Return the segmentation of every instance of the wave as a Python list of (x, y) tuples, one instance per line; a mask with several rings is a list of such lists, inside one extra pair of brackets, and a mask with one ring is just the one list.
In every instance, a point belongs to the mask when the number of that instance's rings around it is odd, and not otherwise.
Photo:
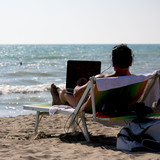
[[(10, 94), (14, 93), (25, 94), (33, 93), (44, 92), (48, 92), (50, 89), (50, 85), (52, 84), (41, 84), (37, 85), (23, 86), (14, 86), (3, 84), (4, 85), (0, 85), (0, 95)], [(65, 87), (63, 86), (65, 85), (61, 84), (59, 85), (58, 86), (58, 87), (63, 88)]]
[(26, 72), (18, 71), (20, 72), (8, 73), (5, 75), (12, 76), (21, 76), (25, 75), (25, 76), (29, 75), (33, 75), (44, 76), (49, 76), (53, 75), (49, 73), (37, 72)]

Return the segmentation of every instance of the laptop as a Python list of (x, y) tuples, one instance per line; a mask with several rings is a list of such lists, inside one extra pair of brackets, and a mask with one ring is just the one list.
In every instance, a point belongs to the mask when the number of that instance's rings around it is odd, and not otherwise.
[(88, 81), (90, 77), (94, 76), (101, 73), (101, 62), (99, 61), (85, 61), (73, 60), (69, 60), (67, 61), (67, 65), (66, 82), (66, 88), (68, 92), (68, 93), (73, 94), (73, 90), (76, 85), (77, 85), (77, 81), (81, 78), (82, 78), (82, 77), (87, 79), (87, 81)]

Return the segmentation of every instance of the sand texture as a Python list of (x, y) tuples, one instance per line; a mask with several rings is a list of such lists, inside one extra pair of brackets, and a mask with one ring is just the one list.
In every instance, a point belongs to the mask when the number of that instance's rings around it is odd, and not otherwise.
[(53, 117), (45, 116), (43, 117), (39, 126), (39, 132), (37, 136), (34, 136), (35, 115), (28, 115), (26, 116), (22, 116), (7, 118), (0, 118), (0, 124), (1, 128), (0, 135), (0, 160), (20, 160), (18, 159), (27, 160), (39, 160), (43, 159), (52, 160), (61, 160), (66, 159), (70, 160), (74, 159), (79, 160), (83, 159), (84, 160), (108, 160), (106, 159), (113, 160), (128, 160), (132, 159), (143, 160), (152, 160), (150, 159), (156, 160), (160, 159), (160, 154), (152, 152), (147, 151), (129, 152), (124, 151), (120, 151), (116, 149), (116, 138), (117, 134), (120, 130), (124, 124), (120, 123), (119, 125), (115, 124), (110, 125), (109, 122), (107, 127), (101, 124), (93, 122), (87, 122), (92, 142), (86, 142), (82, 134), (80, 133), (72, 135), (71, 133), (65, 134), (64, 125), (67, 119), (67, 116), (61, 115), (54, 115)]

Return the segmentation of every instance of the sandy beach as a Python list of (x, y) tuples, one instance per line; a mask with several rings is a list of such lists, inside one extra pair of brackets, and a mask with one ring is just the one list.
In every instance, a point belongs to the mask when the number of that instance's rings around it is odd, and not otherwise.
[(114, 160), (121, 159), (127, 159), (125, 160), (134, 159), (142, 159), (152, 159), (156, 160), (160, 159), (160, 154), (152, 152), (145, 151), (131, 152), (120, 151), (116, 149), (116, 138), (117, 134), (120, 130), (124, 124), (112, 124), (107, 127), (98, 123), (88, 122), (88, 126), (91, 137), (92, 142), (88, 143), (81, 134), (72, 135), (69, 133), (65, 135), (64, 126), (68, 116), (60, 115), (55, 115), (52, 117), (44, 116), (39, 126), (39, 132), (37, 136), (34, 136), (34, 129), (35, 115), (27, 115), (25, 116), (21, 116), (6, 118), (0, 118), (0, 124), (1, 128), (0, 137), (0, 160), (17, 160), (21, 159), (28, 160), (37, 160), (44, 159), (53, 160), (70, 159), (84, 160), (97, 159), (101, 160), (108, 159)]

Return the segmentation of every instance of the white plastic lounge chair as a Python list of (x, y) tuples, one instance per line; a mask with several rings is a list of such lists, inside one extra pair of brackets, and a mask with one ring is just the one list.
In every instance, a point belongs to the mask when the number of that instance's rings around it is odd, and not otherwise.
[[(75, 126), (72, 124), (76, 124), (79, 118), (82, 120), (82, 124), (84, 128), (84, 135), (87, 141), (90, 141), (90, 137), (88, 131), (86, 123), (86, 120), (90, 120), (98, 122), (101, 121), (107, 121), (124, 120), (136, 118), (136, 116), (134, 115), (125, 116), (117, 117), (111, 117), (107, 116), (101, 117), (100, 118), (98, 114), (96, 114), (96, 110), (103, 105), (106, 96), (113, 90), (119, 88), (127, 88), (127, 98), (126, 98), (128, 105), (133, 104), (137, 102), (144, 102), (147, 106), (151, 106), (153, 102), (157, 101), (160, 97), (160, 71), (156, 71), (151, 74), (143, 75), (136, 75), (128, 76), (114, 77), (99, 79), (97, 79), (94, 77), (91, 78), (90, 81), (75, 110), (73, 108), (71, 111), (67, 110), (68, 109), (62, 111), (61, 109), (55, 113), (66, 114), (70, 115), (69, 123), (69, 127)], [(37, 111), (35, 130), (35, 135), (37, 132), (38, 126), (40, 119), (40, 115), (46, 113), (48, 114), (50, 110), (51, 106), (43, 105), (24, 105), (24, 109), (34, 110)], [(151, 116), (160, 115), (160, 113), (153, 113), (146, 116)], [(88, 112), (90, 113), (90, 117), (86, 119), (85, 113), (89, 113)]]

